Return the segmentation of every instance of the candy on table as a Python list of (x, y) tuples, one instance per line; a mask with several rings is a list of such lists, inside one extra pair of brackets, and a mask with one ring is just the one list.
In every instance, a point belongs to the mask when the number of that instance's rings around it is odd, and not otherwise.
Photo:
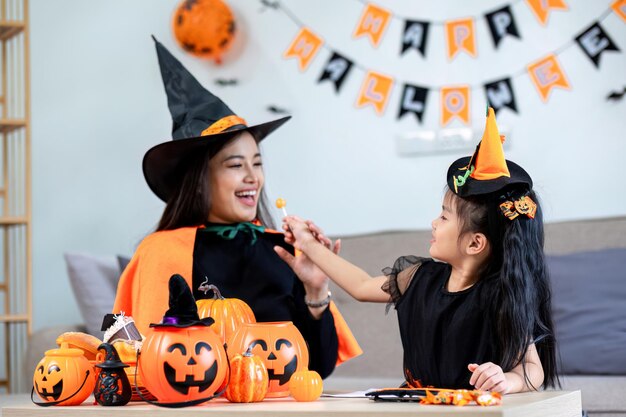
[(283, 209), (281, 210), (286, 218), (287, 214), (285, 207), (286, 207), (286, 200), (282, 198), (278, 198), (275, 203), (277, 208), (279, 209)]

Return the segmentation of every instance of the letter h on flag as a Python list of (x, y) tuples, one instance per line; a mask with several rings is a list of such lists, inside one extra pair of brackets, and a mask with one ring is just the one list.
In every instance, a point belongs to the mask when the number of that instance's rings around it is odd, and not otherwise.
[(294, 39), (288, 49), (284, 54), (284, 58), (286, 59), (294, 57), (298, 59), (298, 62), (300, 71), (305, 71), (312, 59), (317, 53), (323, 44), (323, 40), (307, 28), (303, 27)]

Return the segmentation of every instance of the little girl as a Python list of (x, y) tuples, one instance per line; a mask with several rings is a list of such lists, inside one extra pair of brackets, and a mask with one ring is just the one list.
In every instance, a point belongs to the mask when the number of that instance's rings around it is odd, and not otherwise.
[(441, 214), (432, 222), (431, 257), (437, 260), (412, 256), (399, 257), (394, 266), (383, 271), (385, 275), (373, 278), (361, 269), (337, 256), (316, 240), (318, 228), (292, 215), (283, 219), (287, 241), (303, 252), (334, 281), (358, 301), (393, 302), (397, 311), (404, 353), (404, 370), (407, 383), (410, 387), (432, 386), (442, 388), (472, 388), (508, 393), (527, 391), (558, 384), (555, 360), (555, 340), (551, 314), (550, 285), (544, 260), (542, 215), (530, 176), (519, 166), (505, 159), (493, 109), (489, 109), (485, 132), (473, 156), (459, 159), (450, 166), (447, 176), (448, 189), (444, 197)]

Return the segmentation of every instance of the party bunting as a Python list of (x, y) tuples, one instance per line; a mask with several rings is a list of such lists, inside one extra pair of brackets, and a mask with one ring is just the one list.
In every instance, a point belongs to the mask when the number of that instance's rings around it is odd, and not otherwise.
[(374, 47), (378, 47), (384, 33), (391, 19), (391, 14), (388, 10), (370, 3), (366, 5), (366, 7), (357, 26), (353, 35), (355, 39), (363, 36), (367, 36)]
[(618, 0), (613, 3), (612, 2), (611, 8), (620, 18), (626, 22), (626, 0)]
[(467, 52), (471, 57), (476, 57), (476, 47), (474, 31), (474, 22), (472, 18), (465, 18), (467, 19), (462, 19), (446, 22), (445, 27), (447, 50), (448, 59), (452, 60), (460, 51)]
[(441, 125), (445, 126), (451, 122), (455, 117), (465, 124), (469, 124), (470, 116), (469, 108), (470, 100), (470, 90), (469, 86), (441, 87)]
[(594, 22), (590, 27), (583, 31), (583, 33), (575, 38), (578, 44), (586, 55), (590, 58), (596, 67), (599, 67), (600, 55), (605, 51), (614, 51), (619, 52), (619, 50), (615, 44), (601, 27), (598, 22)]
[[(602, 54), (606, 51), (622, 52), (600, 24), (608, 16), (613, 16), (612, 12), (626, 22), (626, 0), (617, 0), (576, 37), (539, 60), (530, 64), (523, 70), (490, 82), (458, 86), (420, 86), (404, 82), (399, 101), (398, 120), (408, 113), (414, 114), (418, 122), (422, 123), (427, 103), (428, 93), (432, 90), (440, 91), (440, 122), (444, 127), (457, 118), (461, 123), (470, 124), (470, 88), (483, 88), (487, 104), (493, 107), (495, 112), (507, 108), (515, 113), (519, 112), (512, 79), (527, 74), (535, 86), (542, 101), (547, 103), (553, 88), (572, 89), (557, 56), (576, 43), (582, 51), (592, 62), (595, 67), (599, 68)], [(285, 58), (297, 58), (300, 70), (304, 72), (322, 47), (330, 51), (329, 58), (322, 70), (317, 82), (331, 81), (337, 94), (341, 91), (346, 79), (357, 69), (365, 75), (355, 104), (357, 108), (372, 106), (378, 115), (384, 114), (395, 83), (393, 76), (382, 74), (347, 58), (344, 54), (336, 51), (297, 19), (283, 4), (279, 3), (278, 9), (283, 10), (300, 29), (284, 54)], [(461, 51), (476, 56), (474, 19), (470, 18), (438, 23), (446, 29), (448, 42), (448, 55), (451, 60)], [(397, 17), (384, 9), (380, 10), (368, 2), (354, 37), (368, 36), (373, 44), (378, 44), (390, 20)], [(496, 49), (507, 35), (521, 39), (510, 6), (505, 6), (484, 14)], [(414, 48), (424, 57), (432, 22), (406, 19), (402, 38), (401, 55)], [(568, 9), (563, 0), (544, 0), (542, 8), (546, 22), (548, 12), (553, 9)], [(535, 0), (525, 0), (530, 5)]]
[(418, 86), (409, 84), (405, 84), (403, 90), (398, 117), (399, 120), (404, 115), (408, 113), (412, 113), (416, 115), (417, 119), (421, 124), (426, 105), (426, 101), (428, 93), (428, 88)]
[(284, 54), (285, 58), (295, 57), (298, 61), (299, 67), (301, 71), (305, 71), (312, 59), (317, 53), (323, 44), (323, 40), (306, 27), (303, 27)]
[(563, 71), (559, 64), (558, 60), (554, 54), (551, 54), (546, 57), (539, 60), (531, 64), (527, 67), (530, 76), (533, 83), (539, 92), (541, 99), (546, 103), (553, 88), (571, 89), (570, 85), (567, 80)]
[(515, 100), (515, 97), (510, 78), (505, 78), (500, 80), (485, 84), (485, 92), (488, 105), (493, 108), (495, 113), (496, 113), (503, 108), (507, 107), (517, 113), (517, 108)]
[(414, 49), (418, 51), (425, 57), (425, 50), (429, 26), (428, 22), (406, 20), (402, 38), (401, 56), (409, 49)]
[(364, 107), (371, 104), (379, 115), (383, 114), (393, 86), (393, 78), (384, 75), (373, 71), (369, 71), (366, 76), (357, 99), (356, 106), (358, 108)]
[(334, 52), (325, 66), (318, 81), (320, 83), (323, 81), (328, 80), (332, 81), (335, 87), (336, 94), (337, 92), (338, 94), (346, 77), (350, 71), (353, 65), (352, 61), (337, 53), (338, 52)]
[(549, 15), (552, 10), (568, 10), (568, 7), (564, 0), (526, 0), (526, 2), (530, 8), (533, 13), (542, 25), (546, 25), (549, 18)]
[(485, 17), (487, 21), (489, 29), (491, 35), (496, 49), (498, 48), (500, 42), (505, 36), (510, 35), (515, 37), (521, 40), (510, 6), (507, 5), (495, 11), (486, 14)]

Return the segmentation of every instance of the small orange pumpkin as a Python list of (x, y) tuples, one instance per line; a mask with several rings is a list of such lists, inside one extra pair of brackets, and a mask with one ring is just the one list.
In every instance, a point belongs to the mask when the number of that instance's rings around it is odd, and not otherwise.
[(63, 342), (60, 348), (46, 351), (45, 356), (36, 366), (33, 378), (33, 388), (40, 398), (49, 403), (59, 401), (56, 405), (68, 406), (81, 404), (93, 391), (96, 381), (93, 367), (85, 357), (81, 349), (69, 348), (67, 343)]
[(214, 285), (208, 285), (206, 289), (212, 290), (214, 294), (213, 298), (197, 300), (198, 314), (201, 319), (209, 317), (213, 318), (215, 322), (210, 328), (221, 336), (225, 343), (231, 335), (244, 323), (257, 323), (252, 309), (243, 301), (236, 298), (224, 298), (221, 294), (218, 288)]
[(298, 401), (305, 402), (315, 401), (319, 398), (323, 390), (323, 384), (322, 379), (316, 371), (306, 369), (304, 370), (298, 371), (293, 374), (289, 382), (289, 390), (292, 397)]
[(289, 395), (288, 383), (294, 372), (307, 368), (309, 360), (308, 348), (302, 335), (292, 322), (264, 322), (260, 323), (250, 323), (242, 324), (238, 330), (228, 339), (227, 345), (236, 352), (246, 351), (249, 347), (252, 353), (262, 358), (268, 371), (269, 381), (269, 386), (266, 397), (285, 397)]
[(230, 382), (225, 392), (226, 397), (230, 402), (245, 403), (262, 401), (267, 393), (269, 382), (268, 372), (262, 359), (251, 353), (251, 347), (243, 355), (239, 354), (235, 355), (230, 361), (230, 371), (231, 373)]

